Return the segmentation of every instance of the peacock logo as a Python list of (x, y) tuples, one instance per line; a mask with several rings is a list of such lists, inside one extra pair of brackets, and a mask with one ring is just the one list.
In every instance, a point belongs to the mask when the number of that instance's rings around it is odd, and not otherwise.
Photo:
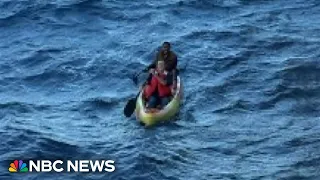
[(14, 173), (15, 172), (28, 172), (28, 168), (26, 164), (27, 163), (25, 163), (21, 160), (17, 161), (19, 160), (14, 160), (14, 162), (10, 164), (9, 171), (10, 172)]

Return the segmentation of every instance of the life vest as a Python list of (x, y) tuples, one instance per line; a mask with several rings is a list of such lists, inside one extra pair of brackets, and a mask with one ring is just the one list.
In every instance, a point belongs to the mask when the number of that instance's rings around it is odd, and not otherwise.
[[(170, 86), (164, 85), (159, 82), (157, 78), (153, 76), (149, 85), (147, 85), (144, 89), (144, 94), (147, 99), (151, 96), (152, 96), (155, 91), (157, 91), (159, 97), (164, 97), (171, 96), (171, 90)], [(166, 78), (167, 75), (163, 73), (159, 73), (158, 71), (158, 76), (163, 79), (167, 79)]]

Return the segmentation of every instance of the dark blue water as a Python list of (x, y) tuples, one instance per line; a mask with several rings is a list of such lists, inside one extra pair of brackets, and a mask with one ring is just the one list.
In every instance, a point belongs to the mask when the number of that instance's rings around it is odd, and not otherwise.
[[(140, 179), (200, 180), (217, 179), (285, 179), (320, 179), (320, 4), (319, 0), (260, 0), (170, 0), (159, 1), (93, 0), (59, 0), (53, 1), (31, 0), (1, 0), (0, 5), (0, 139), (1, 180), (14, 179)], [(123, 111), (126, 102), (137, 93), (138, 87), (131, 81), (131, 76), (149, 64), (163, 41), (171, 41), (173, 49), (178, 55), (184, 89), (184, 103), (177, 120), (148, 129), (140, 126), (134, 118), (124, 118)], [(112, 173), (40, 173), (12, 174), (8, 172), (9, 163), (15, 159), (113, 159), (116, 163), (116, 171)]]

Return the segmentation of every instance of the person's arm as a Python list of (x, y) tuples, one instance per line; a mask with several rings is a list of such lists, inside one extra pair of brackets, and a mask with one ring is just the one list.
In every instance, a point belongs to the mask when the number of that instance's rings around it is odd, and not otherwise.
[(156, 67), (157, 62), (159, 54), (156, 54), (156, 56), (153, 61), (146, 69), (146, 71), (147, 71), (151, 69), (155, 69)]
[(176, 55), (175, 54), (173, 60), (172, 64), (172, 68), (174, 71), (177, 67), (177, 64), (178, 60)]
[(169, 71), (173, 71), (171, 70), (176, 69), (177, 65), (177, 56), (174, 54), (173, 54), (170, 60), (166, 61), (166, 70)]
[(173, 67), (172, 70), (172, 78), (173, 86), (174, 90), (176, 87), (176, 83), (177, 79), (176, 80), (177, 76), (177, 69), (176, 71), (177, 65), (177, 60), (178, 62), (177, 57), (174, 53), (173, 63), (172, 66)]
[(165, 85), (169, 86), (173, 85), (173, 80), (174, 80), (172, 76), (172, 73), (168, 73), (166, 77), (166, 80), (167, 84)]
[(176, 72), (177, 74), (176, 69), (173, 69), (172, 72), (172, 83), (174, 90), (176, 87), (176, 83), (177, 79)]
[(158, 76), (159, 75), (155, 73), (153, 74), (161, 84), (166, 85), (167, 85), (167, 80), (163, 79), (162, 78)]

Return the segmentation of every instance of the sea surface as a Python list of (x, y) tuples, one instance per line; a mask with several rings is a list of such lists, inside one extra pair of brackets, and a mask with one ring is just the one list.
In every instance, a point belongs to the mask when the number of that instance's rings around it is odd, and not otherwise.
[[(320, 180), (320, 0), (147, 0), (0, 0), (0, 179), (53, 180), (83, 179), (90, 180), (106, 179), (115, 180), (268, 180)], [(123, 114), (123, 109), (128, 100), (137, 94), (139, 87), (133, 83), (132, 76), (146, 67), (152, 60), (164, 41), (169, 41), (178, 56), (178, 64), (184, 89), (184, 101), (180, 112), (174, 120), (149, 128), (142, 127), (133, 116), (127, 119)], [(9, 164), (16, 159), (48, 159), (53, 160), (84, 159), (115, 160), (116, 172), (90, 173), (8, 173)], [(140, 84), (147, 75), (143, 74), (139, 78)]]

